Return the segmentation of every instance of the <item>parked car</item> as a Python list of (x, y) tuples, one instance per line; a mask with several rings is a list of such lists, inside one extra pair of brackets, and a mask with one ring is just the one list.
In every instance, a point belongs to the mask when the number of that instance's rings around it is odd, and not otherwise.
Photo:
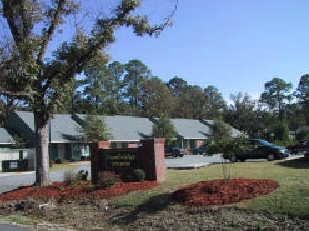
[(198, 148), (194, 148), (192, 152), (194, 155), (201, 154), (207, 154), (207, 145), (206, 144), (202, 144), (204, 145), (200, 145)]
[(187, 154), (188, 154), (188, 151), (184, 149), (180, 148), (165, 148), (165, 156), (181, 157), (182, 157)]
[(296, 154), (304, 152), (307, 153), (309, 152), (309, 140), (300, 140), (298, 144), (294, 145), (290, 145), (285, 148), (289, 150), (290, 150), (291, 154)]
[(284, 148), (280, 146), (277, 146), (265, 140), (261, 139), (250, 139), (249, 141), (248, 139), (249, 145), (247, 150), (240, 150), (231, 155), (224, 154), (223, 157), (226, 159), (228, 159), (233, 162), (238, 161), (244, 161), (248, 159), (266, 159), (270, 161), (277, 159), (282, 159), (289, 156), (290, 152), (289, 150)]

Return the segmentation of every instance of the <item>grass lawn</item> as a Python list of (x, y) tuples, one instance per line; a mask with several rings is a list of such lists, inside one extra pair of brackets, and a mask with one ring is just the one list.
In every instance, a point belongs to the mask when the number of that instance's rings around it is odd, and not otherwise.
[[(234, 163), (230, 165), (230, 174), (231, 178), (240, 178), (271, 179), (279, 182), (279, 188), (267, 196), (262, 196), (246, 201), (235, 204), (238, 206), (251, 209), (265, 210), (299, 216), (309, 216), (309, 162), (301, 162), (297, 160), (280, 160), (282, 161), (262, 162), (244, 162)], [(127, 195), (114, 199), (113, 204), (121, 206), (140, 205), (144, 205), (156, 207), (164, 207), (164, 202), (163, 198), (169, 193), (177, 189), (182, 186), (199, 181), (223, 178), (223, 169), (221, 164), (219, 164), (193, 170), (167, 170), (167, 180), (159, 186), (151, 190), (147, 191), (132, 192)]]
[(50, 171), (68, 170), (74, 170), (76, 168), (76, 164), (75, 166), (74, 162), (63, 162), (63, 164), (53, 164), (52, 167), (49, 168)]

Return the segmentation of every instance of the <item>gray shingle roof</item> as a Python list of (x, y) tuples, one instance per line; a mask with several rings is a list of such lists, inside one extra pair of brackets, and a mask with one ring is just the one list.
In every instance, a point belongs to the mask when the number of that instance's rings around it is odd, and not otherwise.
[[(116, 115), (112, 116), (101, 116), (99, 117), (103, 118), (109, 130), (113, 137), (112, 141), (138, 141), (141, 139), (149, 138), (151, 136), (153, 123), (147, 118), (140, 118), (132, 116), (123, 116)], [(83, 119), (86, 115), (78, 114), (79, 118)]]
[(13, 139), (9, 134), (4, 128), (0, 128), (0, 144), (12, 144)]
[[(172, 119), (172, 125), (173, 123), (175, 129), (178, 133), (181, 136), (185, 139), (206, 139), (210, 136), (212, 131), (211, 131), (210, 127), (206, 124), (204, 120), (203, 120), (183, 119)], [(207, 121), (211, 124), (213, 122), (209, 121)]]
[(148, 138), (151, 136), (153, 123), (147, 118), (141, 118), (130, 116), (105, 116), (105, 121), (110, 130), (113, 135), (113, 140), (124, 140), (128, 141), (133, 140), (138, 140)]
[(15, 111), (15, 112), (22, 121), (33, 131), (34, 131), (34, 117), (32, 112), (26, 111)]
[[(77, 142), (77, 140), (81, 138), (82, 133), (77, 130), (81, 127), (72, 119), (71, 115), (67, 114), (55, 114), (52, 119), (51, 119), (48, 127), (48, 131), (50, 136), (50, 142), (53, 143), (62, 143)], [(26, 125), (34, 132), (34, 117), (32, 112), (22, 111), (15, 111), (15, 112), (21, 120), (23, 120)]]
[(81, 128), (76, 121), (73, 120), (71, 115), (65, 114), (55, 114), (51, 120), (49, 125), (50, 135), (50, 142), (53, 143), (60, 143), (77, 142), (82, 139), (83, 135), (80, 130)]
[[(101, 116), (104, 120), (113, 136), (113, 141), (137, 141), (141, 139), (145, 139), (150, 137), (152, 133), (153, 122), (147, 118), (142, 118), (131, 116), (125, 116), (115, 115), (113, 116)], [(80, 131), (80, 126), (77, 122), (79, 118), (82, 120), (87, 115), (81, 114), (77, 114), (74, 120), (71, 115), (65, 114), (55, 114), (51, 120), (49, 125), (50, 131), (50, 143), (72, 143), (82, 139), (82, 134)], [(171, 119), (177, 133), (185, 139), (207, 139), (212, 133), (211, 127), (213, 124), (213, 120), (204, 120), (182, 119)], [(30, 129), (34, 129), (33, 112), (16, 111), (16, 113), (27, 125)], [(237, 136), (241, 134), (241, 132), (233, 128), (233, 136)]]

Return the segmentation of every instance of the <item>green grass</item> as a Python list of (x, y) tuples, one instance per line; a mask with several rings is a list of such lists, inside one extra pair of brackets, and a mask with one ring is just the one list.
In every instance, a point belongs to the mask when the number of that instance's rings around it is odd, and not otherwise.
[(53, 164), (52, 167), (49, 168), (50, 171), (68, 170), (74, 170), (76, 167), (76, 165), (72, 165), (72, 162), (65, 162), (62, 164)]
[(26, 217), (22, 216), (12, 215), (8, 215), (10, 216), (0, 216), (1, 220), (11, 224), (13, 222), (22, 226), (32, 226), (33, 224), (33, 220), (30, 219)]
[[(300, 162), (296, 160), (281, 160), (283, 161), (261, 162), (252, 162), (234, 163), (230, 165), (230, 172), (231, 178), (240, 178), (271, 179), (279, 182), (279, 188), (267, 196), (262, 196), (243, 202), (236, 204), (237, 206), (252, 209), (266, 210), (275, 212), (279, 212), (286, 215), (309, 216), (309, 162)], [(145, 191), (132, 192), (127, 195), (114, 199), (113, 203), (120, 206), (128, 206), (133, 205), (135, 206), (144, 205), (156, 207), (161, 207), (167, 201), (163, 199), (171, 192), (182, 186), (190, 184), (199, 181), (223, 178), (223, 169), (221, 164), (219, 164), (193, 170), (166, 170), (167, 180), (163, 183), (151, 190)]]

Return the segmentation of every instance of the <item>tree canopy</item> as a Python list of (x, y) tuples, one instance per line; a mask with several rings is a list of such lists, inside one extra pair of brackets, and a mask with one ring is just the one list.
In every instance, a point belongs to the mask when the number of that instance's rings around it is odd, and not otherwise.
[(288, 101), (292, 99), (292, 94), (291, 96), (290, 92), (292, 88), (292, 84), (290, 83), (286, 83), (283, 79), (277, 78), (273, 78), (273, 79), (265, 83), (264, 88), (265, 89), (261, 96), (260, 100), (267, 105), (271, 109), (277, 112), (280, 117), (281, 113), (286, 101), (288, 100)]

